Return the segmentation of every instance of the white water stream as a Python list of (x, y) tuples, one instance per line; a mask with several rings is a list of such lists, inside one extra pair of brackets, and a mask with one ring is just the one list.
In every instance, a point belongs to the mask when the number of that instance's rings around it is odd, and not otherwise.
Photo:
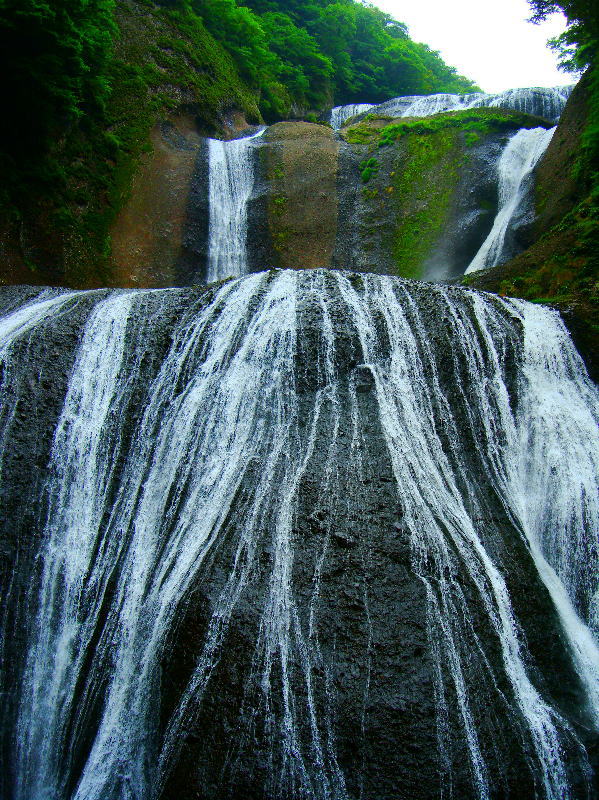
[(534, 170), (549, 145), (555, 129), (534, 128), (520, 130), (510, 138), (499, 160), (497, 168), (499, 181), (498, 195), (499, 207), (491, 230), (466, 270), (465, 274), (492, 267), (506, 260), (505, 253), (506, 236), (518, 213), (529, 198), (531, 186), (530, 182)]
[(339, 130), (347, 120), (359, 114), (366, 112), (374, 107), (372, 104), (364, 103), (357, 104), (349, 104), (347, 105), (334, 107), (331, 111), (330, 123), (334, 130)]
[(248, 273), (247, 241), (248, 225), (248, 205), (254, 186), (253, 140), (265, 132), (262, 130), (251, 136), (229, 141), (208, 139), (209, 179), (209, 243), (207, 277), (207, 284), (230, 277), (237, 277)]
[[(26, 670), (22, 680), (14, 760), (14, 800), (156, 800), (202, 707), (240, 599), (256, 579), (257, 563), (265, 542), (270, 551), (263, 592), (256, 597), (259, 625), (245, 679), (260, 686), (258, 697), (248, 696), (253, 715), (266, 719), (273, 747), (266, 794), (323, 800), (346, 800), (350, 797), (335, 745), (335, 713), (316, 702), (319, 676), (335, 669), (334, 653), (318, 635), (320, 577), (327, 561), (327, 547), (315, 554), (308, 625), (303, 620), (304, 587), (297, 583), (297, 530), (303, 487), (320, 452), (325, 453), (320, 491), (331, 522), (344, 511), (339, 487), (352, 486), (366, 458), (363, 409), (351, 370), (348, 377), (343, 353), (351, 329), (362, 365), (373, 377), (372, 403), (393, 471), (393, 490), (411, 555), (411, 569), (425, 589), (428, 642), (434, 658), (440, 775), (451, 786), (450, 740), (461, 742), (469, 765), (472, 797), (492, 798), (495, 752), (480, 721), (487, 704), (497, 704), (503, 728), (511, 730), (535, 776), (539, 800), (575, 800), (566, 749), (585, 765), (584, 751), (555, 705), (540, 693), (508, 588), (510, 556), (502, 555), (502, 523), (484, 523), (487, 485), (502, 501), (524, 554), (528, 548), (554, 603), (587, 694), (591, 719), (598, 712), (597, 646), (590, 629), (597, 623), (597, 479), (599, 474), (598, 399), (557, 315), (532, 305), (439, 287), (420, 288), (386, 276), (362, 275), (358, 285), (345, 273), (289, 271), (251, 275), (220, 287), (209, 300), (180, 312), (165, 358), (141, 397), (135, 423), (125, 422), (136, 373), (146, 345), (139, 291), (111, 295), (97, 304), (86, 324), (52, 445), (41, 574)], [(226, 537), (233, 537), (233, 559), (209, 618), (194, 667), (165, 727), (160, 726), (161, 658), (188, 593)], [(322, 382), (314, 392), (299, 394), (298, 353), (315, 330)], [(514, 351), (516, 383), (505, 372), (506, 353)], [(74, 744), (86, 740), (83, 761), (74, 762)], [(355, 710), (357, 730), (365, 731), (365, 708)], [(471, 432), (472, 448), (464, 449), (464, 430)], [(482, 467), (484, 482), (471, 466), (472, 458)], [(248, 735), (240, 720), (236, 743)], [(349, 441), (349, 458), (341, 456), (342, 441)]]

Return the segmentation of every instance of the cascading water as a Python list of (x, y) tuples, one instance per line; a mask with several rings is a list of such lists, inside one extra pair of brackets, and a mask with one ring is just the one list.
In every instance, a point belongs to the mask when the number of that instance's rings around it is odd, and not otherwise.
[(548, 147), (555, 129), (534, 128), (520, 130), (510, 138), (498, 162), (498, 182), (499, 208), (490, 232), (466, 270), (466, 274), (505, 262), (514, 253), (509, 249), (508, 234), (515, 220), (527, 202), (530, 195), (530, 182), (533, 171)]
[[(44, 340), (41, 351), (24, 349), (11, 374), (36, 374), (39, 359), (52, 359), (53, 332), (83, 325), (62, 408), (42, 429), (52, 431), (45, 489), (29, 500), (44, 509), (21, 533), (38, 544), (36, 579), (16, 615), (28, 634), (28, 653), (9, 690), (20, 699), (3, 742), (6, 800), (143, 800), (187, 796), (349, 800), (358, 797), (463, 798), (520, 797), (572, 800), (594, 797), (587, 755), (597, 728), (597, 560), (598, 396), (555, 313), (521, 302), (379, 276), (315, 271), (254, 274), (204, 292), (198, 289), (77, 294), (92, 308), (82, 322), (70, 297), (31, 300), (0, 322), (14, 342)], [(6, 433), (5, 448), (17, 448), (30, 421), (20, 415)], [(15, 381), (17, 396), (3, 383), (2, 402), (26, 402), (26, 379)], [(31, 567), (17, 562), (11, 582), (31, 582)], [(2, 491), (22, 492), (9, 471), (4, 472)]]
[(207, 284), (230, 277), (242, 276), (248, 272), (247, 246), (247, 205), (251, 197), (254, 184), (253, 139), (263, 134), (263, 129), (252, 136), (230, 141), (208, 139), (209, 185), (209, 241), (207, 275)]
[[(425, 96), (410, 96), (394, 98), (379, 105), (370, 107), (369, 110), (376, 114), (407, 117), (424, 117), (448, 111), (459, 111), (483, 107), (497, 107), (519, 111), (544, 118), (552, 122), (557, 122), (572, 91), (572, 86), (550, 88), (533, 88), (511, 89), (497, 94), (477, 93), (464, 95), (440, 94)], [(348, 114), (348, 118), (362, 112), (357, 111), (352, 114)]]
[(365, 112), (374, 107), (372, 104), (362, 103), (360, 104), (351, 104), (343, 106), (339, 106), (335, 107), (331, 110), (330, 123), (334, 130), (339, 130), (347, 120), (359, 114), (365, 113)]

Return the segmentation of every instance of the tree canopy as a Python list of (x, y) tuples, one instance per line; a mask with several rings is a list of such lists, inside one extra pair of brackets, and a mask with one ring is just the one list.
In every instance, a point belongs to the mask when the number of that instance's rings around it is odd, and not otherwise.
[[(317, 110), (329, 105), (356, 102), (378, 102), (403, 94), (426, 94), (436, 92), (468, 92), (476, 89), (473, 83), (460, 75), (443, 61), (437, 52), (410, 39), (406, 26), (379, 9), (353, 0), (280, 1), (269, 0), (191, 0), (191, 8), (235, 59), (241, 72), (257, 81), (264, 92), (263, 111), (267, 117), (280, 113), (271, 100), (282, 87), (292, 105)], [(242, 46), (236, 33), (245, 25), (249, 26), (251, 20), (254, 27), (253, 41), (260, 43), (260, 53), (256, 53), (246, 37)]]
[(10, 125), (3, 126), (0, 145), (9, 137), (13, 149), (16, 143), (24, 152), (34, 143), (39, 146), (59, 135), (87, 111), (102, 106), (109, 92), (106, 68), (116, 27), (113, 20), (114, 0), (0, 0), (0, 68), (5, 78), (3, 90), (5, 113), (10, 114)]
[(567, 19), (568, 25), (566, 31), (550, 43), (559, 55), (562, 68), (569, 71), (579, 71), (589, 68), (589, 88), (588, 117), (581, 141), (581, 146), (577, 169), (579, 178), (586, 176), (592, 186), (595, 205), (599, 205), (599, 17), (597, 0), (528, 0), (533, 13), (530, 21), (539, 22), (554, 13), (562, 11)]

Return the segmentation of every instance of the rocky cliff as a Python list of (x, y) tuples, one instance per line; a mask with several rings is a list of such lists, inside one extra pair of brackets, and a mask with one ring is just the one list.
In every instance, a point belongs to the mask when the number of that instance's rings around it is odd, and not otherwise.
[[(497, 210), (498, 182), (497, 161), (510, 136), (520, 128), (549, 127), (548, 121), (518, 112), (484, 108), (438, 115), (432, 120), (401, 120), (372, 117), (335, 133), (328, 127), (301, 121), (273, 124), (255, 144), (254, 188), (248, 203), (247, 251), (250, 269), (331, 267), (430, 280), (446, 280), (462, 274), (491, 229)], [(169, 286), (203, 280), (207, 255), (206, 231), (209, 169), (205, 145), (190, 125), (183, 131), (180, 122), (162, 127), (153, 134), (153, 155), (147, 157), (135, 178), (130, 198), (113, 226), (113, 257), (121, 285)], [(514, 250), (523, 250), (533, 238), (529, 223), (514, 231)]]
[(536, 220), (532, 230), (530, 247), (510, 261), (493, 269), (467, 276), (466, 283), (490, 291), (553, 305), (561, 312), (595, 380), (599, 380), (599, 297), (597, 280), (599, 273), (599, 225), (596, 202), (591, 195), (588, 177), (577, 171), (582, 134), (587, 123), (590, 74), (586, 74), (575, 88), (567, 104), (554, 136), (537, 170), (535, 197)]
[(115, 52), (108, 78), (112, 88), (105, 110), (95, 115), (89, 114), (56, 142), (52, 154), (53, 177), (29, 175), (28, 165), (23, 164), (25, 199), (17, 206), (3, 209), (0, 218), (0, 282), (61, 285), (79, 287), (147, 285), (162, 286), (179, 282), (176, 265), (184, 256), (179, 243), (192, 179), (194, 157), (191, 152), (200, 149), (199, 138), (209, 135), (233, 137), (238, 129), (261, 120), (256, 95), (240, 77), (231, 57), (195, 17), (173, 16), (168, 9), (140, 0), (118, 0), (115, 9)]

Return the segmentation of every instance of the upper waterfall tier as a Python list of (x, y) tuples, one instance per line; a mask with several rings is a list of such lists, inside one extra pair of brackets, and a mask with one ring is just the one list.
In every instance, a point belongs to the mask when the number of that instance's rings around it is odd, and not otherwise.
[(347, 120), (358, 115), (366, 112), (373, 108), (373, 104), (362, 103), (360, 104), (352, 104), (334, 107), (331, 111), (330, 123), (335, 130), (339, 130)]
[(595, 752), (599, 715), (597, 628), (599, 400), (557, 314), (542, 307), (465, 290), (340, 271), (298, 270), (254, 274), (210, 288), (68, 293), (4, 290), (0, 324), (2, 469), (0, 667), (2, 681), (0, 794), (4, 800), (158, 800), (165, 797), (300, 800), (490, 799), (594, 800), (589, 757)]
[(372, 105), (362, 110), (356, 105), (337, 107), (331, 113), (331, 123), (336, 130), (352, 117), (370, 113), (395, 117), (424, 117), (448, 111), (456, 111), (482, 107), (498, 107), (523, 112), (555, 122), (559, 119), (573, 86), (545, 88), (538, 87), (507, 90), (496, 94), (477, 93), (465, 95), (441, 94), (426, 96), (408, 96), (395, 98), (378, 105)]

